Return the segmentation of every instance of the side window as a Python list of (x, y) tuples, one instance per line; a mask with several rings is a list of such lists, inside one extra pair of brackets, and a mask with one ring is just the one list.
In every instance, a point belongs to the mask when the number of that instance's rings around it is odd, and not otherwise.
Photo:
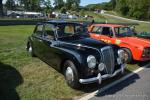
[(38, 25), (37, 24), (36, 29), (34, 33), (38, 36), (42, 37), (43, 33), (43, 25)]
[(113, 36), (113, 32), (111, 28), (109, 27), (103, 27), (102, 31), (102, 35), (111, 36)]
[(66, 25), (64, 31), (65, 34), (68, 35), (73, 35), (74, 33), (74, 27), (71, 25)]
[(54, 26), (51, 24), (45, 24), (44, 31), (44, 37), (48, 39), (54, 39)]
[(75, 32), (78, 33), (84, 32), (84, 30), (82, 26), (75, 26)]
[(94, 26), (91, 32), (93, 33), (100, 34), (102, 31), (102, 27), (98, 26)]

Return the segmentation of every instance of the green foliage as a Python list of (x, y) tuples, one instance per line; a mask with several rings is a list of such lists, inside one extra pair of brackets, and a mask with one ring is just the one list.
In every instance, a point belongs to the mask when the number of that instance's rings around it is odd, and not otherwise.
[(5, 5), (8, 10), (15, 10), (16, 6), (15, 5), (15, 1), (13, 0), (7, 0)]
[(4, 0), (0, 0), (0, 17), (4, 16), (3, 15), (3, 6), (2, 1)]
[(150, 20), (149, 13), (150, 13), (149, 9), (150, 11), (150, 0), (116, 0), (116, 11), (120, 12), (121, 14), (126, 16), (133, 17), (137, 19), (146, 20)]
[(113, 10), (114, 8), (115, 10), (116, 4), (116, 0), (111, 0), (110, 3), (110, 4)]
[(45, 7), (45, 12), (48, 13), (52, 13), (52, 11), (51, 0), (43, 0), (43, 2), (42, 2)]
[(118, 0), (117, 2), (116, 9), (117, 11), (124, 15), (127, 15), (129, 10), (129, 8), (127, 4), (128, 3), (124, 1), (126, 0)]
[(60, 9), (61, 8), (64, 6), (64, 1), (62, 0), (54, 0), (54, 4), (56, 9)]
[(66, 10), (67, 11), (65, 7), (62, 7), (60, 11), (62, 13), (66, 14)]
[(104, 10), (111, 10), (112, 8), (112, 7), (111, 3), (105, 2), (104, 3), (96, 4), (90, 4), (85, 7), (90, 11), (97, 10), (95, 9)]
[(79, 10), (80, 0), (66, 0), (66, 5), (65, 3), (67, 10), (71, 10), (70, 9), (72, 10), (77, 11)]
[(80, 15), (83, 16), (85, 15), (85, 10), (83, 8), (80, 12)]
[(91, 4), (86, 6), (86, 10), (87, 9), (91, 11), (98, 9), (109, 10), (115, 10), (120, 13), (120, 14), (128, 17), (132, 17), (137, 19), (146, 20), (150, 20), (150, 0), (111, 0), (110, 2), (106, 2), (99, 4)]
[(24, 9), (28, 11), (39, 11), (41, 7), (40, 6), (41, 2), (43, 2), (43, 0), (20, 0), (20, 4), (23, 4), (24, 5)]

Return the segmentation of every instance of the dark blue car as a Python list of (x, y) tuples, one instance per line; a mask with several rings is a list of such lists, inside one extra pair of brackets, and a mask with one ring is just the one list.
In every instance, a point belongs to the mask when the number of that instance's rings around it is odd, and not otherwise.
[(123, 73), (125, 68), (124, 57), (124, 51), (122, 50), (117, 46), (105, 44), (104, 42), (96, 40), (90, 38), (88, 33), (86, 29), (83, 25), (77, 23), (61, 21), (48, 21), (46, 22), (38, 23), (36, 26), (34, 31), (32, 35), (28, 38), (27, 45), (27, 49), (31, 56), (36, 56), (60, 72), (64, 74), (67, 83), (70, 87), (74, 88), (78, 88), (83, 84), (87, 84), (95, 82), (101, 83), (101, 81), (107, 78), (110, 78), (120, 73)]

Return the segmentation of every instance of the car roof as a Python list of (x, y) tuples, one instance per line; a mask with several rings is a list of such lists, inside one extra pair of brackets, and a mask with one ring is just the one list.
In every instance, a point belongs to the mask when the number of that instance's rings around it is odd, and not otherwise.
[(47, 23), (58, 24), (69, 24), (67, 23), (72, 24), (81, 24), (76, 22), (72, 22), (61, 20), (48, 20), (50, 21), (46, 21), (43, 23)]
[(93, 26), (99, 26), (112, 27), (126, 27), (124, 25), (114, 24), (93, 24)]

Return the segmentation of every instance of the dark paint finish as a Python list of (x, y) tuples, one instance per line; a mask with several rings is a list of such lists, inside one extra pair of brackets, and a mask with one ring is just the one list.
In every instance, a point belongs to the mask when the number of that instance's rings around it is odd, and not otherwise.
[[(69, 60), (73, 61), (77, 68), (79, 75), (80, 78), (84, 78), (93, 75), (92, 73), (91, 75), (91, 70), (87, 65), (87, 56), (92, 55), (94, 55), (99, 63), (101, 62), (101, 54), (100, 49), (108, 45), (101, 41), (96, 40), (91, 38), (89, 38), (89, 34), (87, 32), (87, 35), (79, 35), (71, 36), (60, 38), (58, 38), (57, 33), (54, 29), (54, 38), (50, 39), (47, 39), (43, 36), (37, 36), (35, 30), (34, 33), (29, 37), (28, 42), (32, 42), (34, 52), (36, 56), (37, 56), (42, 60), (57, 70), (61, 72), (62, 70), (64, 61)], [(44, 25), (47, 24), (52, 24), (56, 26), (59, 25), (63, 24), (67, 24), (69, 23), (67, 22), (58, 22), (48, 21), (50, 22), (39, 23)], [(118, 56), (116, 52), (119, 48), (118, 46), (112, 46), (113, 49), (114, 47), (115, 55), (115, 59)], [(76, 23), (72, 23), (70, 22), (69, 24), (74, 24), (79, 25)], [(40, 33), (44, 34), (44, 30)], [(96, 67), (95, 71), (95, 73), (97, 69)], [(37, 26), (35, 29), (36, 30)]]

